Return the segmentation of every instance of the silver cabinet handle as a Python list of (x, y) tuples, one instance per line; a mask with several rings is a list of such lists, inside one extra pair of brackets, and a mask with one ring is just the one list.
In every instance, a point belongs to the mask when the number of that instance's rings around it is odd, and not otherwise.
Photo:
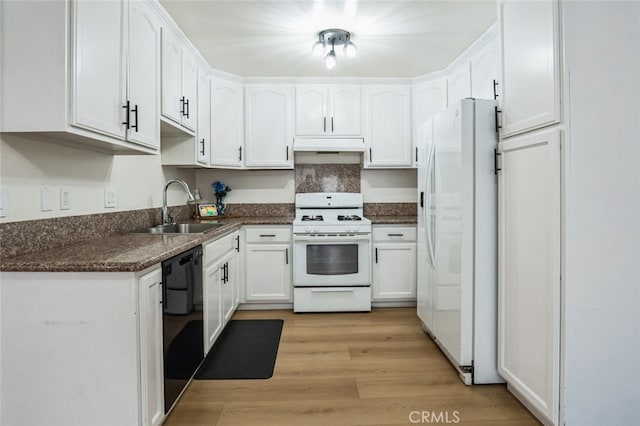
[(405, 235), (402, 233), (388, 233), (387, 235), (390, 237), (402, 237)]
[(263, 237), (274, 237), (277, 235), (273, 234), (261, 234), (258, 236)]

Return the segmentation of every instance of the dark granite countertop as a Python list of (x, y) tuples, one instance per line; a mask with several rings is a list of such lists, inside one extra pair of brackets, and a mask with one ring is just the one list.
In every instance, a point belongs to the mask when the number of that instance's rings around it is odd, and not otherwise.
[[(219, 220), (225, 224), (202, 234), (174, 234), (160, 235), (137, 233), (128, 233), (97, 238), (46, 250), (29, 253), (3, 259), (0, 264), (0, 271), (33, 272), (129, 272), (140, 271), (198, 245), (218, 238), (236, 230), (243, 225), (292, 224), (293, 216), (276, 216), (274, 217), (231, 217)], [(373, 224), (415, 224), (418, 216), (392, 216), (380, 215), (369, 217)]]
[(2, 259), (0, 266), (0, 271), (33, 272), (127, 272), (140, 271), (198, 245), (218, 238), (236, 230), (243, 225), (292, 224), (293, 216), (281, 217), (239, 217), (222, 219), (223, 225), (201, 234), (173, 234), (159, 235), (139, 233), (128, 233), (103, 237), (63, 246)]

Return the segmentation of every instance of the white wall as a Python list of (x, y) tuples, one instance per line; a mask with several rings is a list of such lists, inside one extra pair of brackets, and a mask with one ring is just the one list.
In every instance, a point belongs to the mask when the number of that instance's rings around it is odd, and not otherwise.
[[(0, 136), (0, 185), (8, 206), (6, 217), (0, 218), (0, 222), (8, 222), (149, 208), (162, 206), (162, 191), (167, 180), (176, 177), (184, 179), (192, 186), (195, 182), (194, 170), (160, 166), (160, 155), (114, 156), (87, 150), (67, 147), (34, 137), (27, 137), (4, 134)], [(40, 190), (44, 185), (53, 190), (53, 211), (41, 212)], [(186, 198), (181, 188), (175, 184), (171, 186), (168, 200), (170, 205), (184, 204)], [(62, 186), (70, 190), (71, 210), (60, 210), (59, 191)], [(116, 208), (104, 208), (104, 188), (114, 188), (116, 192)]]
[(566, 185), (565, 270), (563, 277), (565, 288), (565, 352), (564, 357), (565, 419), (567, 425), (639, 424), (640, 415), (640, 288), (640, 89), (640, 2), (589, 2), (567, 1), (562, 3), (564, 16), (566, 97), (571, 103), (565, 110), (568, 134), (565, 156)]
[(208, 169), (196, 171), (196, 186), (200, 191), (202, 198), (206, 200), (215, 200), (213, 189), (211, 185), (214, 181), (221, 181), (232, 189), (225, 198), (225, 203), (293, 203), (295, 188), (293, 170), (242, 170)]
[[(211, 200), (215, 199), (211, 185), (214, 181), (218, 180), (228, 185), (232, 190), (224, 200), (228, 203), (294, 203), (295, 195), (295, 176), (293, 170), (231, 170), (216, 169), (212, 170), (196, 170), (196, 186), (200, 191), (202, 197)], [(362, 169), (361, 174), (361, 190), (365, 202), (417, 202), (417, 181), (416, 170), (412, 169), (395, 170), (391, 169), (379, 170), (370, 170)]]

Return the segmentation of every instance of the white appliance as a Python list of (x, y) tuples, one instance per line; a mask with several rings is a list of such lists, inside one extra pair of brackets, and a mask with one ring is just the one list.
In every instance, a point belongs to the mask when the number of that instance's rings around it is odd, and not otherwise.
[(494, 150), (497, 146), (494, 112), (496, 104), (493, 100), (464, 99), (422, 125), (419, 131), (423, 155), (418, 159), (418, 264), (417, 313), (430, 335), (458, 370), (461, 378), (466, 384), (493, 383), (505, 382), (497, 373), (497, 182), (494, 165)]
[(296, 214), (293, 224), (293, 262), (294, 312), (371, 311), (371, 221), (363, 217), (363, 199), (360, 193), (296, 193)]

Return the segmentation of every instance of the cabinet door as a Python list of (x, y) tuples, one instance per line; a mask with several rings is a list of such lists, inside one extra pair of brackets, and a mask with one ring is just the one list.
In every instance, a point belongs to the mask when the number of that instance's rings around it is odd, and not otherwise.
[(447, 107), (447, 80), (443, 78), (438, 80), (422, 83), (412, 87), (411, 93), (412, 105), (412, 137), (414, 156), (414, 165), (418, 167), (419, 158), (426, 160), (426, 153), (420, 151), (426, 148), (424, 141), (426, 137), (426, 124), (429, 120)]
[(232, 168), (238, 168), (242, 166), (243, 156), (243, 90), (242, 85), (217, 79), (211, 79), (211, 165)]
[(478, 52), (474, 54), (470, 61), (471, 65), (471, 97), (478, 99), (494, 99), (494, 80), (499, 82), (500, 63), (499, 42), (498, 37), (494, 38)]
[(128, 94), (127, 98), (132, 109), (130, 116), (131, 125), (126, 137), (129, 141), (153, 148), (160, 148), (160, 59), (160, 26), (156, 21), (153, 13), (145, 3), (136, 1), (130, 1), (129, 6)]
[(361, 101), (361, 91), (360, 86), (338, 86), (329, 88), (329, 97), (330, 103), (329, 107), (330, 113), (327, 119), (327, 132), (334, 136), (357, 136), (362, 134)]
[(237, 271), (233, 269), (234, 265), (232, 261), (233, 253), (225, 258), (223, 265), (223, 274), (224, 276), (222, 288), (222, 305), (223, 325), (229, 321), (234, 311), (234, 292), (235, 280), (237, 275)]
[(164, 397), (163, 334), (162, 289), (162, 271), (160, 267), (140, 277), (138, 282), (139, 286), (139, 307), (140, 311), (139, 322), (141, 371), (142, 415), (142, 425), (160, 425), (164, 415)]
[(410, 167), (413, 163), (411, 136), (410, 86), (373, 86), (368, 88), (368, 133), (367, 138), (369, 150), (366, 162), (366, 167)]
[(416, 243), (376, 243), (374, 247), (373, 282), (373, 300), (380, 300), (415, 299), (416, 295)]
[(73, 3), (72, 36), (73, 56), (72, 99), (72, 124), (80, 127), (122, 139), (125, 137), (125, 126), (122, 124), (125, 118), (126, 82), (124, 42), (126, 33), (123, 23), (123, 2), (86, 2), (78, 1)]
[(508, 136), (559, 122), (560, 118), (559, 32), (558, 27), (558, 1), (553, 0), (544, 2), (538, 1), (506, 1), (501, 3), (499, 7), (500, 26), (502, 43), (502, 136)]
[(499, 234), (498, 371), (512, 387), (525, 397), (528, 402), (556, 425), (558, 421), (559, 373), (560, 294), (560, 141), (559, 130), (551, 130), (506, 140), (500, 143), (501, 167), (498, 178), (499, 190)]
[(448, 77), (448, 105), (451, 105), (463, 99), (471, 96), (471, 77), (470, 64), (469, 62), (465, 62)]
[(211, 129), (210, 122), (211, 118), (210, 89), (209, 76), (200, 70), (198, 77), (198, 84), (197, 88), (198, 94), (197, 98), (198, 102), (197, 109), (197, 115), (198, 119), (197, 124), (196, 151), (196, 156), (197, 162), (205, 165), (209, 164), (210, 157)]
[(162, 38), (162, 96), (161, 109), (162, 115), (178, 123), (182, 123), (182, 105), (181, 101), (182, 93), (182, 49), (180, 45), (170, 32), (163, 28), (161, 32)]
[(292, 135), (291, 104), (291, 86), (245, 86), (245, 144), (246, 154), (245, 163), (246, 167), (269, 168), (293, 168)]
[(239, 247), (239, 232), (236, 232), (234, 239), (237, 244), (237, 249), (234, 249), (233, 257), (230, 262), (230, 267), (232, 272), (233, 296), (233, 310), (237, 309), (240, 302), (241, 296), (243, 277), (243, 272), (241, 268), (242, 263), (240, 258)]
[(205, 270), (203, 288), (204, 297), (203, 310), (204, 332), (204, 341), (205, 352), (209, 351), (222, 329), (222, 276), (219, 262), (207, 266)]
[(245, 248), (245, 299), (248, 301), (268, 301), (291, 302), (291, 276), (290, 253), (290, 244), (247, 244)]
[(197, 124), (197, 92), (198, 66), (194, 58), (182, 48), (181, 74), (182, 94), (184, 98), (184, 102), (182, 118), (182, 122), (183, 126), (191, 130), (196, 130)]
[(318, 136), (327, 134), (328, 117), (327, 104), (328, 91), (326, 87), (322, 86), (308, 86), (300, 85), (295, 87), (295, 131), (297, 136)]

